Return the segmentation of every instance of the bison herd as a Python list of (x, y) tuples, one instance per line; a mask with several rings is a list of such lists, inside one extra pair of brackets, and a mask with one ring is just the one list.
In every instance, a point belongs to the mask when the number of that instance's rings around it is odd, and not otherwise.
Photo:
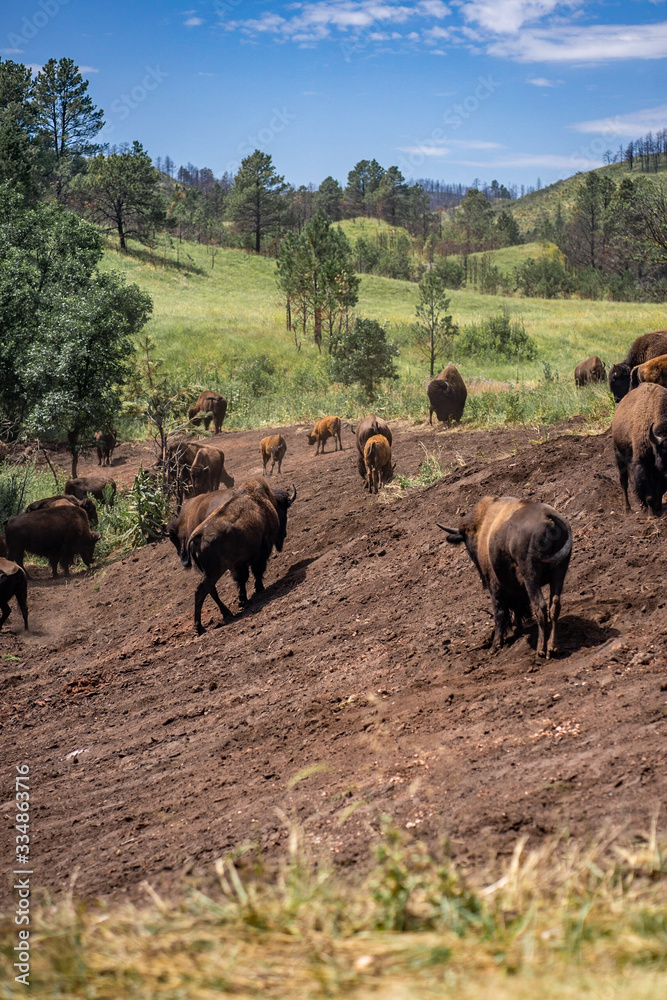
[[(207, 595), (216, 603), (224, 619), (232, 615), (217, 593), (217, 581), (228, 571), (236, 584), (241, 609), (247, 604), (247, 582), (252, 571), (256, 594), (264, 590), (263, 578), (272, 550), (281, 551), (286, 536), (288, 511), (298, 494), (293, 484), (289, 490), (269, 487), (265, 477), (281, 471), (288, 444), (280, 433), (260, 441), (263, 478), (251, 478), (237, 487), (225, 467), (224, 453), (218, 447), (178, 438), (168, 444), (163, 470), (178, 499), (179, 512), (164, 528), (186, 570), (195, 565), (202, 575), (194, 594), (194, 626), (200, 635), (204, 630), (200, 614)], [(538, 626), (537, 654), (548, 658), (555, 650), (561, 595), (572, 552), (572, 532), (567, 520), (547, 504), (509, 497), (495, 498), (484, 496), (456, 527), (441, 526), (450, 544), (464, 544), (492, 603), (494, 622), (492, 649), (503, 647), (510, 627), (519, 635), (525, 621), (534, 618)], [(636, 338), (624, 361), (611, 367), (608, 385), (618, 405), (610, 428), (626, 511), (630, 510), (628, 491), (630, 481), (642, 506), (659, 516), (667, 481), (667, 331), (659, 331)], [(114, 481), (100, 474), (69, 480), (63, 494), (30, 503), (25, 512), (6, 521), (4, 539), (0, 534), (0, 627), (10, 613), (9, 600), (15, 597), (28, 628), (27, 583), (23, 562), (26, 551), (47, 558), (55, 578), (60, 564), (66, 576), (76, 555), (90, 566), (97, 539), (97, 510), (91, 497), (112, 503), (116, 488)], [(393, 477), (392, 434), (386, 422), (372, 413), (358, 423), (355, 432), (358, 471), (368, 492), (375, 493)], [(468, 392), (456, 367), (450, 365), (428, 384), (429, 423), (434, 413), (441, 421), (460, 421)], [(228, 407), (222, 395), (203, 392), (188, 414), (193, 422), (214, 420), (218, 432)], [(340, 417), (330, 416), (317, 421), (307, 440), (324, 453), (326, 441), (333, 438), (335, 450), (343, 449)], [(605, 380), (605, 365), (594, 355), (576, 367), (574, 384), (578, 387)], [(99, 464), (111, 464), (116, 438), (115, 430), (96, 434)], [(542, 588), (549, 587), (548, 603)]]

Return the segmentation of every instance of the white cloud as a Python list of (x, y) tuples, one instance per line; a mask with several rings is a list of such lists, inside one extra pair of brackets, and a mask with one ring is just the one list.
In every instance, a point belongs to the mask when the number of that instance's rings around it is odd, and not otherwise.
[(189, 27), (202, 25), (204, 22), (204, 18), (194, 16), (187, 19), (184, 23), (184, 25)]
[(506, 167), (519, 168), (540, 168), (574, 172), (581, 170), (589, 170), (603, 165), (602, 160), (580, 151), (569, 156), (550, 154), (517, 154), (491, 161), (456, 160), (451, 162), (461, 165), (479, 168), (502, 168)]
[[(411, 4), (401, 4), (389, 3), (384, 0), (316, 0), (316, 2), (291, 5), (289, 13), (286, 17), (270, 11), (264, 12), (260, 17), (228, 22), (222, 25), (229, 30), (241, 30), (248, 34), (263, 33), (279, 34), (295, 41), (316, 41), (331, 37), (332, 30), (353, 33), (369, 29), (373, 26), (401, 24), (416, 17), (440, 20), (452, 13), (443, 0), (419, 0)], [(384, 40), (384, 35), (374, 39), (369, 40)]]
[(667, 127), (667, 103), (648, 109), (643, 109), (623, 115), (618, 115), (576, 123), (570, 126), (573, 130), (583, 133), (613, 136), (625, 136), (634, 137), (650, 131), (656, 131)]
[(78, 67), (81, 73), (98, 73), (100, 69), (90, 66), (84, 66), (86, 65)]
[(444, 158), (450, 154), (451, 150), (443, 146), (419, 145), (407, 146), (396, 147), (401, 151), (412, 155), (436, 158)]
[(554, 26), (549, 30), (528, 29), (513, 38), (491, 43), (487, 50), (490, 55), (508, 58), (523, 62), (570, 63), (600, 63), (612, 60), (643, 59), (657, 59), (667, 56), (667, 21), (659, 24), (635, 25)]
[(448, 139), (444, 141), (448, 144), (442, 145), (432, 141), (411, 146), (404, 146), (398, 147), (399, 150), (413, 155), (421, 155), (426, 157), (439, 158), (443, 158), (447, 156), (451, 153), (451, 147), (482, 150), (491, 149), (499, 149), (504, 148), (502, 144), (484, 140), (476, 140)]
[(561, 4), (561, 0), (470, 0), (462, 5), (463, 14), (467, 21), (475, 23), (493, 34), (517, 33), (524, 24), (533, 22), (551, 13)]
[(560, 80), (551, 80), (544, 77), (537, 77), (535, 78), (528, 78), (526, 82), (537, 87), (548, 88), (552, 88), (560, 85), (564, 82)]
[(32, 74), (36, 76), (41, 72), (43, 68), (43, 64), (27, 64), (27, 69), (31, 70)]
[(0, 53), (7, 55), (12, 55), (21, 53), (25, 50), (17, 48), (0, 48)]

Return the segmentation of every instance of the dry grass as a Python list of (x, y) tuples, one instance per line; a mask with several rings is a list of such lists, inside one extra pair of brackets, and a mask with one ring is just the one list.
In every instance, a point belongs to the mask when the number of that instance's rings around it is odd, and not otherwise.
[[(609, 830), (585, 847), (562, 835), (531, 850), (521, 838), (511, 859), (493, 871), (463, 873), (449, 860), (446, 849), (436, 858), (385, 819), (374, 846), (374, 866), (366, 877), (343, 878), (325, 858), (313, 859), (306, 848), (302, 827), (291, 825), (288, 852), (282, 863), (269, 869), (251, 852), (216, 862), (216, 882), (205, 891), (187, 886), (171, 898), (162, 898), (145, 882), (146, 904), (123, 906), (77, 902), (73, 894), (54, 904), (45, 903), (34, 916), (30, 995), (57, 998), (84, 997), (90, 1000), (208, 1000), (222, 995), (287, 1000), (326, 997), (420, 1000), (449, 994), (478, 1000), (591, 996), (651, 1000), (663, 998), (667, 952), (667, 844), (658, 836), (656, 824), (644, 835), (632, 837)], [(9, 918), (2, 924), (3, 997), (23, 996), (26, 987), (13, 984), (10, 957), (16, 929)]]

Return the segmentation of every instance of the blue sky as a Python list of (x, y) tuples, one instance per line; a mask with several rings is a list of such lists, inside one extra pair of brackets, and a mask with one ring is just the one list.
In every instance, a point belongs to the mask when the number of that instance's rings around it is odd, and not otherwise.
[(490, 182), (542, 185), (600, 164), (605, 151), (667, 124), (664, 58), (667, 54), (666, 4), (643, 0), (580, 2), (576, 0), (323, 0), (284, 3), (277, 0), (142, 0), (17, 0), (0, 15), (0, 55), (38, 67), (51, 57), (72, 57), (89, 79), (92, 99), (106, 112), (105, 142), (141, 141), (151, 155), (231, 173), (256, 146), (271, 154), (278, 170), (292, 184), (320, 183), (329, 173), (344, 184), (349, 170), (359, 159), (375, 157), (385, 168), (396, 163), (407, 178), (430, 177), (453, 183)]

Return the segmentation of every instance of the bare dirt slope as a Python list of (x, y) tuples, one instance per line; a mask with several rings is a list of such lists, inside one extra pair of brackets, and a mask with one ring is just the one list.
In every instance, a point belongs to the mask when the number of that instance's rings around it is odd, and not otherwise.
[[(184, 872), (205, 873), (215, 857), (252, 839), (269, 855), (283, 847), (288, 830), (277, 809), (304, 822), (312, 842), (328, 845), (343, 863), (367, 862), (370, 827), (385, 812), (432, 843), (447, 833), (459, 859), (472, 861), (510, 850), (521, 832), (538, 839), (564, 827), (584, 838), (610, 821), (644, 830), (667, 791), (667, 599), (665, 526), (638, 513), (623, 517), (609, 436), (576, 436), (574, 425), (552, 430), (548, 442), (530, 442), (536, 431), (461, 432), (396, 426), (394, 454), (400, 472), (415, 473), (427, 449), (439, 449), (452, 474), (428, 489), (368, 498), (357, 473), (353, 437), (344, 430), (345, 451), (315, 456), (301, 427), (278, 428), (289, 441), (280, 484), (297, 486), (284, 552), (269, 562), (265, 594), (225, 627), (210, 599), (203, 608), (207, 634), (197, 638), (191, 625), (196, 571), (184, 572), (169, 541), (146, 547), (90, 573), (79, 568), (68, 582), (36, 569), (29, 593), (31, 631), (24, 633), (16, 610), (0, 636), (0, 683), (3, 773), (2, 840), (13, 835), (13, 764), (29, 762), (32, 776), (34, 866), (38, 883), (58, 893), (78, 868), (77, 893), (134, 892), (142, 878), (163, 886)], [(490, 603), (464, 550), (446, 545), (434, 521), (454, 522), (485, 493), (546, 499), (570, 518), (576, 545), (564, 593), (559, 657), (544, 663), (534, 655), (536, 629), (493, 657), (480, 646), (490, 632)], [(259, 431), (218, 436), (237, 483), (260, 472)], [(143, 445), (124, 445), (115, 456), (113, 473), (120, 482), (129, 482), (146, 454)], [(237, 611), (234, 583), (226, 576), (218, 586), (222, 599)], [(295, 784), (289, 780), (309, 767), (314, 770)]]

